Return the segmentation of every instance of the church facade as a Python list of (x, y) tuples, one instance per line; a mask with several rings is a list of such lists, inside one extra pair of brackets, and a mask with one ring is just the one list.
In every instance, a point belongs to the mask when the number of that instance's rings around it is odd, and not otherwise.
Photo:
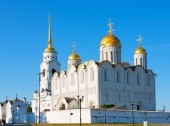
[(121, 62), (121, 48), (122, 46), (120, 40), (113, 34), (112, 29), (112, 24), (110, 20), (108, 25), (109, 29), (107, 35), (103, 37), (100, 43), (99, 52), (99, 61), (90, 60), (82, 63), (79, 55), (73, 50), (72, 54), (68, 58), (68, 68), (64, 71), (60, 71), (60, 64), (58, 60), (58, 56), (57, 52), (52, 45), (51, 26), (51, 18), (49, 18), (49, 25), (48, 44), (46, 49), (44, 50), (42, 63), (40, 64), (40, 68), (39, 79), (40, 87), (39, 91), (35, 91), (33, 94), (32, 107), (33, 112), (37, 114), (40, 109), (41, 112), (48, 111), (66, 110), (79, 108), (80, 97), (82, 101), (80, 106), (83, 108), (97, 108), (108, 107), (116, 109), (124, 109), (131, 110), (133, 104), (133, 109), (138, 110), (156, 110), (155, 91), (155, 75), (152, 70), (147, 68), (147, 52), (142, 46), (141, 42), (143, 38), (139, 35), (138, 42), (139, 40), (139, 45), (136, 50), (134, 48), (134, 63), (135, 64), (131, 65), (127, 62)]

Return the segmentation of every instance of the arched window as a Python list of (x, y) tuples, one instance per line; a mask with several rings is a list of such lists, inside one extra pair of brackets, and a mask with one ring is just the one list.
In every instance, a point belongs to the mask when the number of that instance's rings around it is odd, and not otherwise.
[(90, 69), (90, 81), (94, 81), (94, 71), (92, 67)]
[(113, 62), (113, 52), (111, 50), (111, 62)]
[(117, 72), (117, 83), (120, 83), (121, 81), (121, 75), (119, 69)]
[(104, 71), (104, 81), (109, 81), (109, 79), (108, 70), (106, 68)]
[(45, 70), (44, 68), (42, 74), (44, 78), (45, 75)]
[(119, 103), (121, 103), (121, 95), (119, 93)]
[(117, 61), (115, 62), (118, 62), (118, 52), (116, 50), (116, 57)]
[(150, 82), (151, 78), (150, 80), (150, 75), (148, 75), (147, 78), (147, 86), (150, 87)]
[(109, 101), (108, 98), (108, 91), (106, 91), (106, 101), (108, 102)]
[(108, 53), (106, 51), (106, 60), (108, 60)]
[(81, 83), (84, 83), (84, 71), (81, 71)]
[(58, 85), (56, 80), (55, 89), (58, 89)]
[(130, 71), (128, 71), (127, 74), (127, 84), (130, 84)]
[(141, 82), (140, 75), (140, 74), (137, 74), (137, 85), (140, 85), (140, 80)]
[(136, 65), (138, 65), (137, 61), (137, 57), (136, 60)]
[(62, 87), (65, 88), (65, 77), (63, 75), (62, 80)]
[(71, 84), (72, 86), (76, 84), (75, 83), (73, 72), (71, 75)]
[(140, 58), (140, 65), (142, 65), (142, 58)]
[(149, 104), (151, 104), (151, 98), (152, 100), (151, 94), (149, 94)]
[(55, 89), (58, 89), (58, 82), (57, 77), (54, 82), (55, 82)]

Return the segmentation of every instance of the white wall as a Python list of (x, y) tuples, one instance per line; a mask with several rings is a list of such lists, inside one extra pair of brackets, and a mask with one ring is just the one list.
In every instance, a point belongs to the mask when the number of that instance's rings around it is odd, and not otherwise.
[[(82, 123), (132, 123), (133, 118), (132, 117), (132, 111), (130, 110), (110, 110), (88, 109), (82, 109)], [(43, 114), (41, 117), (41, 122), (44, 123), (79, 123), (80, 121), (80, 109), (71, 109), (73, 110), (68, 110), (52, 111), (44, 113)], [(137, 123), (143, 123), (144, 120), (148, 121), (148, 123), (160, 123), (158, 124), (165, 123), (170, 123), (170, 112), (165, 112), (147, 111), (133, 111), (134, 113), (134, 122)], [(69, 114), (72, 113), (72, 115)]]

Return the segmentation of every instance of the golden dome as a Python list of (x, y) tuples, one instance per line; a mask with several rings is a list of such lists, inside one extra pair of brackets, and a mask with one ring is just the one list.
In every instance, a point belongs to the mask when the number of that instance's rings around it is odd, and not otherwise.
[(51, 46), (49, 47), (47, 47), (44, 52), (47, 53), (55, 53), (56, 52), (54, 48)]
[(143, 54), (147, 53), (145, 49), (141, 46), (139, 46), (135, 51), (134, 53), (137, 54)]
[(80, 60), (80, 59), (79, 55), (74, 52), (68, 57), (68, 60)]
[(100, 46), (120, 46), (120, 42), (118, 38), (112, 34), (109, 34), (103, 38), (100, 44)]

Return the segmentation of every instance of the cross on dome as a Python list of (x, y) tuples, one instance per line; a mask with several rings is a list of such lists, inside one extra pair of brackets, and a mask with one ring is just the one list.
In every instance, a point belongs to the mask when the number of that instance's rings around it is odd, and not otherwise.
[(76, 45), (74, 41), (72, 45), (73, 51), (74, 54), (75, 50), (75, 49), (77, 45)]
[(107, 25), (109, 28), (108, 33), (111, 34), (113, 33), (111, 32), (115, 30), (112, 28), (113, 24), (111, 21), (111, 18), (109, 18), (109, 24)]
[(141, 46), (142, 42), (144, 38), (143, 39), (141, 35), (140, 34), (137, 40), (139, 42), (139, 46)]

